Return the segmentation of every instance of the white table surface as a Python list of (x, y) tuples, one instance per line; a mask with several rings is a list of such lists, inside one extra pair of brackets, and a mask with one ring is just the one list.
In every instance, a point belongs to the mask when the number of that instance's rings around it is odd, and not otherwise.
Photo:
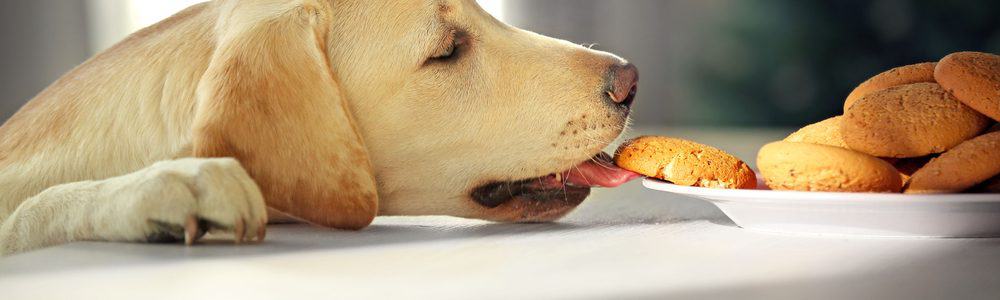
[[(93, 243), (75, 243), (0, 259), (0, 299), (208, 299), (389, 298), (492, 299), (921, 299), (1000, 299), (1000, 239), (862, 239), (773, 235), (749, 232), (736, 227), (715, 207), (701, 201), (647, 190), (637, 181), (616, 190), (598, 190), (578, 210), (557, 224), (499, 224), (445, 217), (379, 218), (371, 228), (358, 232), (340, 232), (295, 225), (272, 226), (265, 244), (237, 246), (223, 243), (210, 243), (194, 246)], [(724, 148), (751, 162), (761, 144), (779, 138), (788, 131), (664, 130), (643, 131), (690, 138)]]

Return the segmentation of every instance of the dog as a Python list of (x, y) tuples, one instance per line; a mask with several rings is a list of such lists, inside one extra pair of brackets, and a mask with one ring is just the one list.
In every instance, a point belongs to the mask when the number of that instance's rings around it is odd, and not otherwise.
[(626, 129), (639, 78), (636, 67), (618, 56), (511, 27), (492, 17), (471, 0), (219, 0), (198, 4), (138, 32), (72, 70), (31, 100), (0, 128), (0, 253), (9, 254), (74, 241), (153, 242), (194, 242), (207, 232), (232, 233), (234, 243), (264, 240), (267, 221), (290, 217), (320, 226), (348, 230), (364, 229), (378, 215), (445, 215), (505, 222), (545, 222), (559, 219), (583, 201), (592, 187), (615, 187), (637, 176), (612, 166), (602, 151)]

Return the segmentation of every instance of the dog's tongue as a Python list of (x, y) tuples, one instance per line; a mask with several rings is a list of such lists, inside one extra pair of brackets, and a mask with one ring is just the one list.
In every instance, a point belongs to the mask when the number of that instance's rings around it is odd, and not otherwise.
[(619, 168), (611, 160), (609, 155), (603, 153), (590, 161), (585, 162), (577, 166), (566, 173), (564, 180), (569, 183), (577, 186), (596, 187), (616, 187), (641, 176), (639, 174)]

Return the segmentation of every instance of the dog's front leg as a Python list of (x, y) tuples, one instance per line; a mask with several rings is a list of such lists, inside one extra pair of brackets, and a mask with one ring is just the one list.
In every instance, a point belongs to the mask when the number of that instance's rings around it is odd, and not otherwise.
[(190, 243), (209, 231), (230, 231), (235, 233), (234, 240), (239, 242), (256, 236), (258, 240), (263, 239), (267, 218), (264, 200), (258, 188), (237, 161), (230, 159), (182, 159), (161, 162), (131, 174), (99, 181), (75, 182), (52, 187), (25, 201), (0, 226), (0, 256), (73, 241), (175, 242), (182, 241)]

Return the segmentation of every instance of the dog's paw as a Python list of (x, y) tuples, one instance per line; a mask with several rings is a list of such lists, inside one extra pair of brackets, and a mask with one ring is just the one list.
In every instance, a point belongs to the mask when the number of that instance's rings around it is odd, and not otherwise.
[(201, 238), (207, 232), (231, 232), (236, 243), (253, 240), (262, 241), (266, 235), (267, 213), (263, 197), (257, 185), (235, 159), (182, 159), (157, 163), (146, 169), (123, 178), (116, 189), (119, 197), (129, 197), (133, 200), (133, 219), (140, 228), (139, 236), (132, 239), (143, 239), (148, 242), (184, 242), (189, 245)]

